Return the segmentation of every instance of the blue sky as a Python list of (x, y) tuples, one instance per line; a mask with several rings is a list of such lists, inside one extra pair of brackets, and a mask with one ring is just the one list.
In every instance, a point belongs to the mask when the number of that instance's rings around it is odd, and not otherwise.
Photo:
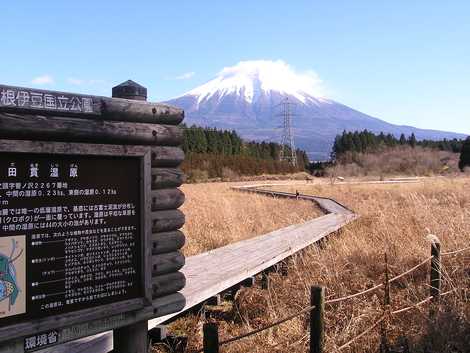
[(0, 12), (1, 41), (0, 46), (0, 83), (105, 95), (110, 95), (112, 86), (130, 78), (148, 87), (151, 100), (163, 100), (177, 96), (213, 78), (223, 67), (235, 65), (238, 61), (260, 59), (283, 60), (299, 71), (313, 70), (318, 74), (333, 99), (366, 113), (394, 123), (466, 133), (470, 134), (470, 1), (399, 0), (393, 1), (273, 1), (119, 1), (47, 1), (25, 0), (3, 5)]

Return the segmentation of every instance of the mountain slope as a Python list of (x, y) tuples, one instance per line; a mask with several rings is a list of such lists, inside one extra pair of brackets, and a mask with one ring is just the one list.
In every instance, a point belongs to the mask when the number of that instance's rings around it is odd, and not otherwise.
[(464, 138), (464, 134), (420, 129), (409, 126), (397, 126), (365, 114), (329, 99), (324, 98), (321, 82), (314, 73), (298, 74), (292, 71), (290, 67), (281, 61), (247, 61), (222, 70), (216, 78), (190, 91), (182, 96), (166, 102), (184, 109), (186, 116), (186, 124), (237, 130), (244, 139), (280, 141), (282, 120), (279, 115), (280, 111), (279, 103), (286, 98), (294, 105), (293, 131), (297, 147), (306, 150), (312, 159), (327, 159), (335, 136), (345, 130), (360, 130), (367, 129), (376, 133), (382, 132), (397, 135), (402, 133), (409, 135), (414, 132), (418, 139)]

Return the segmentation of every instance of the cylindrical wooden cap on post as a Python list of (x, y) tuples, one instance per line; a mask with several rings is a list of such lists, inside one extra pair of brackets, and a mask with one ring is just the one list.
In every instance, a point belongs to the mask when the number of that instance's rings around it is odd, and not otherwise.
[(133, 100), (137, 100), (146, 101), (147, 99), (147, 88), (146, 88), (131, 80), (127, 80), (129, 81), (124, 82), (119, 85), (112, 88), (112, 98), (121, 98)]

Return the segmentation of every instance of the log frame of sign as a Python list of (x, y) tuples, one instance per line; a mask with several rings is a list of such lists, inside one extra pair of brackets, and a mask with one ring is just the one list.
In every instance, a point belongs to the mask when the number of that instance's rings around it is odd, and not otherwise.
[(78, 142), (91, 143), (98, 141), (102, 143), (137, 145), (150, 145), (177, 146), (181, 143), (182, 137), (182, 131), (178, 126), (143, 123), (120, 122), (122, 121), (89, 120), (75, 117), (57, 116), (49, 116), (0, 112), (0, 138), (27, 139), (27, 140), (46, 141)]
[[(120, 98), (77, 94), (65, 92), (61, 92), (4, 85), (0, 85), (0, 92), (4, 98), (0, 103), (0, 111), (24, 114), (52, 115), (74, 117), (78, 117), (95, 121), (104, 120), (137, 123), (142, 123), (176, 125), (180, 124), (184, 118), (184, 111), (180, 109), (166, 104)], [(70, 104), (75, 101), (81, 103), (84, 99), (89, 102), (88, 109), (84, 109), (83, 106)], [(41, 96), (40, 104), (36, 103), (31, 99), (32, 95)], [(46, 104), (46, 97), (53, 99), (52, 104)], [(24, 99), (24, 94), (27, 94), (27, 99)], [(24, 93), (22, 100), (20, 93)], [(61, 103), (65, 100), (66, 104)], [(11, 91), (11, 95), (7, 94)]]
[[(179, 251), (185, 243), (184, 234), (178, 230), (184, 223), (184, 216), (177, 208), (184, 204), (184, 195), (178, 188), (185, 179), (179, 167), (184, 159), (184, 154), (180, 147), (183, 136), (182, 129), (177, 126), (184, 118), (183, 110), (163, 104), (146, 102), (145, 98), (126, 93), (142, 93), (135, 88), (146, 89), (129, 81), (112, 89), (114, 97), (124, 92), (123, 98), (111, 98), (0, 85), (0, 152), (22, 152), (26, 153), (134, 156), (141, 158), (142, 194), (142, 287), (145, 294), (143, 298), (115, 303), (0, 328), (0, 352), (23, 352), (23, 338), (53, 329), (59, 332), (58, 344), (110, 330), (116, 330), (117, 337), (127, 330), (131, 336), (135, 334), (135, 342), (140, 348), (142, 322), (152, 318), (180, 311), (185, 305), (185, 298), (178, 291), (186, 285), (184, 275), (178, 271), (184, 264), (184, 257)], [(120, 342), (114, 351), (126, 353), (131, 349), (140, 349)], [(142, 100), (123, 99), (134, 98)]]

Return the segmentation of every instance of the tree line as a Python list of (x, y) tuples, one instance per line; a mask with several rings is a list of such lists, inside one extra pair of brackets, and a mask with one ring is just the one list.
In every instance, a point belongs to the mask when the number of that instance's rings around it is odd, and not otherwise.
[[(234, 131), (223, 130), (193, 126), (189, 127), (184, 126), (183, 150), (187, 156), (182, 166), (183, 171), (190, 176), (202, 173), (206, 178), (217, 178), (266, 174), (284, 174), (307, 170), (314, 174), (328, 166), (329, 161), (311, 165), (305, 151), (297, 149), (296, 153), (299, 167), (295, 168), (287, 162), (280, 162), (281, 145), (274, 142), (265, 142), (245, 141)], [(390, 148), (405, 146), (413, 148), (417, 146), (456, 153), (461, 153), (459, 166), (462, 170), (466, 167), (470, 167), (470, 137), (466, 140), (453, 139), (433, 140), (417, 140), (413, 132), (409, 137), (402, 134), (397, 138), (392, 134), (379, 133), (375, 134), (367, 130), (350, 132), (345, 131), (340, 135), (336, 136), (332, 150), (332, 160), (341, 159), (342, 156), (353, 153), (375, 153)]]
[(182, 167), (185, 172), (190, 175), (195, 172), (205, 172), (209, 178), (223, 177), (231, 173), (241, 175), (282, 174), (290, 173), (304, 170), (309, 164), (309, 160), (305, 151), (297, 149), (296, 153), (298, 164), (297, 168), (292, 167), (288, 162), (280, 162), (281, 143), (267, 142), (244, 141), (235, 131), (221, 130), (213, 128), (206, 128), (194, 126), (188, 127), (183, 125), (184, 133), (183, 143), (182, 147), (186, 155), (186, 159)]
[(383, 134), (385, 133), (375, 134), (367, 130), (350, 132), (345, 131), (340, 135), (336, 136), (332, 150), (332, 159), (339, 158), (347, 152), (354, 153), (371, 153), (378, 152), (386, 148), (391, 148), (399, 146), (410, 146), (413, 148), (418, 146), (446, 151), (450, 151), (454, 153), (460, 153), (464, 140), (455, 139), (431, 140), (417, 140), (413, 132), (408, 138), (402, 133), (398, 139), (392, 134)]
[[(387, 148), (391, 148), (399, 146), (409, 146), (413, 148), (419, 146), (426, 148), (455, 153), (460, 153), (459, 167), (462, 171), (470, 166), (470, 137), (463, 139), (423, 140), (417, 140), (413, 132), (408, 138), (403, 134), (398, 138), (391, 134), (375, 134), (367, 130), (350, 132), (345, 131), (340, 135), (336, 136), (332, 150), (332, 160), (334, 161), (342, 158), (344, 155), (353, 153), (373, 153), (382, 151)], [(319, 163), (310, 167), (310, 171), (324, 170), (326, 164)]]

